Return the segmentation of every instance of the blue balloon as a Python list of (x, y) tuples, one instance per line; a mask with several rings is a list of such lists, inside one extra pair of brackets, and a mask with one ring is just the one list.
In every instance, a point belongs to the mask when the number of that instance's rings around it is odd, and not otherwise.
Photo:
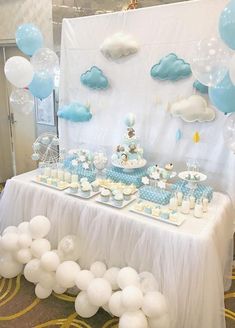
[(220, 36), (225, 43), (232, 49), (235, 50), (235, 0), (231, 0), (228, 4), (224, 9), (221, 14), (219, 22), (219, 30)]
[(32, 56), (35, 52), (37, 50), (43, 46), (43, 37), (41, 31), (34, 25), (30, 23), (26, 24), (23, 24), (19, 26), (17, 30), (15, 35), (16, 41), (16, 43), (19, 49), (25, 54), (29, 56)]
[(29, 86), (29, 89), (33, 96), (38, 97), (36, 98), (42, 99), (46, 98), (52, 93), (54, 86), (53, 78), (48, 74), (44, 72), (37, 72), (39, 73), (35, 73), (32, 81)]
[(225, 113), (228, 113), (235, 112), (235, 87), (232, 83), (229, 76), (229, 73), (227, 73), (224, 79), (218, 84), (214, 87), (210, 87), (209, 90), (209, 96), (210, 100), (215, 107), (219, 110)]

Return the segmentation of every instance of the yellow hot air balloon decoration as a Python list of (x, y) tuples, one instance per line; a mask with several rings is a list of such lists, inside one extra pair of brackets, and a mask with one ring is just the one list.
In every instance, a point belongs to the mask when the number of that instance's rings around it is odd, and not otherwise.
[(193, 139), (194, 143), (199, 143), (200, 141), (200, 135), (198, 131), (196, 131), (193, 136)]

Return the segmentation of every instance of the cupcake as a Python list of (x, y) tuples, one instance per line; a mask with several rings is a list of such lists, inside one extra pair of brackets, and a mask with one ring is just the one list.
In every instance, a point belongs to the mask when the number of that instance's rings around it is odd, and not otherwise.
[(108, 202), (110, 198), (110, 191), (107, 189), (102, 189), (101, 192), (101, 201), (106, 202)]
[(168, 220), (169, 218), (169, 213), (167, 212), (162, 212), (160, 215), (161, 218), (165, 220)]
[(131, 188), (125, 188), (123, 191), (124, 198), (127, 202), (128, 201), (131, 199), (132, 192)]
[(70, 185), (70, 189), (69, 189), (71, 193), (77, 193), (79, 185), (77, 182), (72, 182)]
[(114, 197), (114, 203), (117, 207), (121, 207), (123, 204), (123, 202), (124, 198), (122, 193), (117, 193)]
[(178, 212), (176, 211), (172, 211), (169, 216), (169, 220), (173, 222), (176, 222), (178, 218)]
[(66, 184), (64, 181), (58, 181), (57, 186), (57, 187), (61, 189), (65, 188)]
[(88, 179), (84, 177), (85, 178), (81, 178), (80, 181), (82, 183), (87, 183), (88, 181)]
[(91, 183), (91, 184), (93, 192), (98, 192), (99, 190), (99, 184), (97, 180), (96, 180)]
[(120, 190), (116, 189), (112, 190), (112, 195), (114, 196), (119, 193), (120, 193)]
[(155, 207), (152, 209), (152, 215), (156, 217), (159, 217), (161, 212), (160, 209), (161, 208)]
[(144, 212), (147, 214), (152, 214), (152, 209), (150, 205), (146, 205), (144, 208)]
[(47, 178), (47, 184), (50, 185), (52, 184), (52, 178)]
[(143, 202), (138, 202), (140, 203), (136, 203), (134, 206), (134, 209), (140, 212), (142, 212), (144, 208), (144, 207), (142, 203)]
[(84, 184), (82, 184), (81, 187), (81, 195), (84, 197), (89, 197), (92, 189), (91, 185), (88, 183)]

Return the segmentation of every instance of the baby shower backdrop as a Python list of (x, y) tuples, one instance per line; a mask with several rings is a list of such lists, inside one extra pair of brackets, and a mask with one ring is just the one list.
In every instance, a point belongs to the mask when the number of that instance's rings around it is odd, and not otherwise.
[[(227, 149), (224, 143), (222, 131), (226, 116), (211, 105), (207, 94), (202, 94), (193, 87), (195, 79), (191, 73), (190, 65), (196, 46), (200, 40), (213, 37), (219, 38), (218, 25), (219, 16), (228, 1), (203, 0), (153, 7), (131, 11), (63, 20), (61, 55), (60, 105), (59, 132), (62, 146), (69, 149), (85, 144), (94, 150), (104, 146), (111, 151), (120, 143), (125, 130), (124, 119), (127, 113), (132, 112), (136, 115), (136, 133), (139, 137), (149, 163), (161, 164), (173, 162), (177, 170), (186, 169), (186, 162), (189, 158), (198, 159), (201, 170), (208, 175), (208, 182), (217, 190), (228, 192), (235, 202), (235, 155)], [(194, 105), (198, 120), (205, 118), (209, 122), (186, 122), (181, 118), (172, 116), (168, 109), (173, 105), (182, 109), (182, 101), (194, 94), (203, 96), (207, 104), (201, 100)], [(64, 107), (73, 102), (81, 103), (78, 110), (80, 117), (66, 117), (63, 112)], [(115, 44), (121, 43), (126, 45), (125, 49), (115, 48)], [(180, 74), (175, 75), (174, 66), (180, 67)], [(83, 122), (73, 122), (82, 118)], [(208, 110), (206, 115), (200, 112)], [(200, 141), (195, 143), (195, 136)]]

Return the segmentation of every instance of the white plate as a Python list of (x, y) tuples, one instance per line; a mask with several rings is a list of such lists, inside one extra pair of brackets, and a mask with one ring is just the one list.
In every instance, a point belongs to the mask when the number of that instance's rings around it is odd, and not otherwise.
[(132, 196), (130, 200), (126, 201), (128, 200), (124, 200), (122, 205), (120, 206), (115, 205), (113, 200), (109, 200), (108, 202), (103, 201), (99, 198), (96, 199), (96, 202), (100, 203), (104, 205), (110, 206), (116, 208), (121, 209), (125, 207), (137, 199), (137, 197), (136, 196)]
[(126, 170), (130, 170), (144, 167), (147, 163), (148, 162), (144, 159), (143, 159), (141, 164), (132, 165), (132, 166), (123, 165), (115, 161), (112, 161), (112, 165), (116, 167), (121, 168)]
[[(206, 175), (199, 172), (191, 171), (182, 171), (184, 172), (180, 172), (178, 175), (181, 179), (186, 181), (189, 182), (195, 183), (204, 181), (208, 178), (207, 177)], [(187, 178), (188, 174), (195, 175), (199, 176), (200, 179), (199, 180), (193, 179), (189, 179)]]
[(156, 220), (166, 223), (171, 224), (176, 226), (180, 226), (185, 221), (185, 217), (181, 217), (176, 221), (172, 221), (169, 219), (162, 219), (164, 218), (154, 216), (150, 214), (144, 213), (146, 212), (136, 210), (132, 208), (131, 207), (130, 211), (153, 219)]
[(61, 191), (65, 190), (66, 189), (70, 186), (69, 185), (68, 183), (65, 187), (61, 188), (60, 188), (56, 186), (52, 185), (39, 181), (35, 180), (37, 179), (32, 179), (31, 181), (38, 184), (54, 189)]
[(84, 196), (79, 189), (77, 193), (74, 193), (69, 190), (66, 190), (65, 193), (72, 196), (85, 199), (89, 199), (99, 194), (100, 192), (101, 191), (94, 192), (92, 190), (89, 196)]

